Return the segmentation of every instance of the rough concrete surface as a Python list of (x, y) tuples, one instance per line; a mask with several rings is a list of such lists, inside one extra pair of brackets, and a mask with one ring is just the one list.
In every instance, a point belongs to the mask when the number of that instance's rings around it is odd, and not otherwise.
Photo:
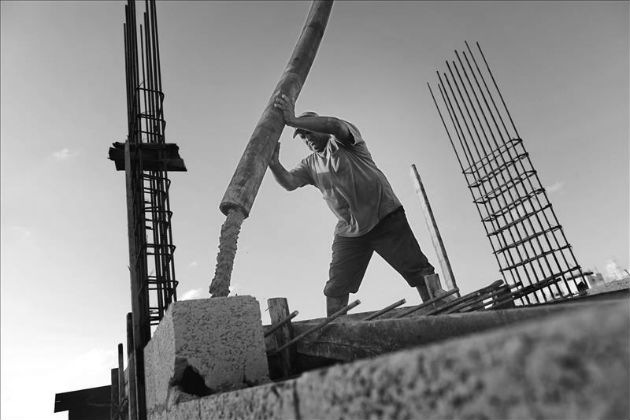
[(224, 297), (228, 296), (232, 272), (237, 249), (238, 238), (244, 218), (246, 217), (244, 213), (237, 208), (232, 208), (228, 213), (225, 221), (222, 225), (219, 242), (219, 252), (217, 256), (217, 262), (215, 270), (215, 275), (211, 283), (209, 291), (213, 297)]
[[(302, 418), (357, 419), (379, 418), (402, 419), (540, 419), (544, 418), (565, 419), (628, 418), (630, 411), (628, 404), (629, 382), (629, 307), (623, 303), (568, 314), (544, 320), (525, 323), (520, 326), (446, 342), (414, 350), (303, 375), (296, 384)], [(327, 412), (321, 412), (324, 401), (330, 402)]]
[(585, 292), (589, 295), (594, 295), (616, 291), (621, 290), (625, 290), (630, 289), (630, 278), (624, 278), (626, 279), (617, 280), (599, 285), (589, 289)]
[(147, 410), (151, 410), (160, 403), (164, 404), (168, 398), (169, 388), (169, 382), (174, 375), (175, 367), (174, 359), (175, 351), (175, 338), (173, 324), (172, 309), (177, 303), (171, 305), (171, 309), (168, 310), (158, 326), (151, 340), (144, 349), (145, 387)]
[(628, 396), (630, 392), (630, 307), (627, 302), (607, 305), (597, 305), (492, 331), (306, 373), (297, 379), (273, 385), (267, 385), (201, 398), (201, 419), (463, 419), (630, 419)]
[(147, 404), (147, 409), (160, 411), (182, 401), (186, 401), (216, 392), (231, 390), (262, 383), (268, 381), (268, 370), (259, 305), (254, 297), (245, 296), (192, 300), (172, 303), (144, 351)]
[(201, 419), (205, 420), (226, 419), (294, 419), (299, 418), (295, 411), (297, 407), (294, 398), (295, 389), (293, 381), (287, 381), (281, 383), (269, 384), (233, 392), (220, 394), (215, 397), (207, 397), (200, 400)]
[(148, 420), (201, 420), (200, 413), (200, 400), (197, 399), (189, 401), (181, 402), (168, 408), (161, 407), (157, 407), (153, 410), (148, 412)]
[(196, 400), (188, 401), (169, 407), (167, 411), (165, 420), (201, 420), (201, 415), (200, 400)]

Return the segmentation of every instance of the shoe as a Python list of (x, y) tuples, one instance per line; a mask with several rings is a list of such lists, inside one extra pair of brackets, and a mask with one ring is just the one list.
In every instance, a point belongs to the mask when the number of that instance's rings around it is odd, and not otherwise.
[[(426, 275), (424, 277), (425, 284), (426, 284), (430, 294), (433, 299), (437, 298), (448, 293), (442, 288), (439, 276), (436, 272), (432, 274)], [(450, 302), (458, 298), (453, 294), (441, 299), (441, 302)]]

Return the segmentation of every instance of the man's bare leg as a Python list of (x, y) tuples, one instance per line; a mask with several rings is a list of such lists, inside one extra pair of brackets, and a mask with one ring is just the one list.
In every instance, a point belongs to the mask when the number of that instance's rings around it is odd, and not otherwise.
[(417, 285), (416, 288), (423, 302), (430, 300), (430, 296), (426, 285), (423, 280), (423, 282)]
[(326, 296), (327, 310), (327, 316), (330, 316), (344, 307), (348, 305), (349, 299), (349, 294), (341, 297), (332, 297)]

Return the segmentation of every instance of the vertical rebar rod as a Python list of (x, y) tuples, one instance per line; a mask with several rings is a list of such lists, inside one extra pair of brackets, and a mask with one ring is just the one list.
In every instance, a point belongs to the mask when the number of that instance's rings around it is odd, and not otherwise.
[[(163, 192), (162, 171), (157, 170), (152, 172), (154, 176), (150, 178), (151, 199), (154, 204), (152, 211), (154, 244), (155, 286), (157, 297), (157, 315), (161, 318), (164, 312), (165, 300), (165, 269), (164, 241), (163, 229), (165, 222), (163, 208)], [(144, 17), (146, 24), (149, 29), (146, 34), (147, 42), (147, 61), (153, 69), (149, 76), (150, 101), (149, 106), (149, 113), (151, 117), (149, 121), (151, 136), (150, 143), (163, 143), (160, 120), (160, 100), (158, 96), (157, 67), (155, 56), (156, 52), (155, 41), (155, 30), (152, 6), (154, 1), (145, 0), (145, 12)]]
[(144, 225), (141, 203), (137, 203), (142, 198), (141, 177), (141, 163), (139, 159), (140, 153), (137, 147), (139, 142), (137, 114), (140, 107), (140, 99), (137, 94), (138, 78), (138, 64), (135, 6), (134, 1), (130, 0), (125, 8), (126, 16), (125, 28), (128, 33), (125, 37), (127, 54), (126, 79), (128, 83), (128, 119), (129, 128), (127, 142), (125, 146), (125, 166), (127, 189), (128, 224), (129, 240), (132, 313), (133, 350), (136, 411), (136, 415), (139, 420), (146, 420), (146, 410), (144, 380), (143, 348), (149, 340), (150, 336), (148, 306), (148, 291), (144, 284), (146, 276), (146, 261), (143, 256), (144, 238)]
[[(441, 85), (444, 89), (444, 95), (448, 101), (447, 107), (453, 111), (449, 112), (455, 125), (460, 127), (461, 137), (460, 141), (464, 150), (468, 150), (469, 160), (467, 158), (468, 168), (474, 168), (475, 157), (470, 151), (470, 147), (467, 142), (465, 133), (461, 126), (460, 118), (466, 128), (467, 133), (472, 137), (472, 133), (468, 127), (464, 114), (454, 92), (454, 90), (446, 73), (444, 75), (445, 84), (438, 72), (438, 78)], [(483, 218), (482, 208), (486, 213), (494, 213), (495, 209), (492, 203), (480, 203), (476, 206), (482, 220)], [(509, 272), (514, 284), (522, 284), (522, 280), (519, 273)], [(458, 117), (454, 106), (452, 105), (451, 100), (445, 89), (446, 85), (448, 85), (449, 90), (460, 116)], [(476, 183), (479, 183), (479, 178), (476, 171), (470, 171), (470, 175)], [(499, 228), (494, 221), (490, 221), (492, 232)], [(479, 197), (476, 197), (473, 189), (469, 187), (475, 204)], [(482, 195), (487, 193), (484, 184), (480, 183)], [(514, 258), (510, 252), (507, 257), (513, 265)], [(489, 237), (491, 231), (483, 224), (487, 236)], [(500, 267), (502, 266), (497, 254), (493, 253)], [(496, 250), (491, 240), (491, 247)], [(526, 298), (529, 304), (529, 297)], [(478, 156), (477, 160), (481, 159)], [(463, 171), (466, 175), (466, 170)]]
[(489, 74), (497, 91), (503, 105), (504, 109), (510, 120), (512, 126), (516, 135), (516, 136), (520, 138), (520, 136), (509, 111), (504, 100), (503, 96), (500, 91), (497, 83), (484, 55), (483, 51), (482, 51), (479, 43), (477, 42), (476, 44), (485, 64)]
[[(495, 125), (500, 136), (501, 134), (493, 114), (473, 68), (465, 52), (461, 55), (463, 55), (477, 88), (482, 99)], [(521, 167), (521, 173), (528, 173), (521, 159), (517, 159), (518, 153), (511, 148), (507, 148), (507, 153), (509, 158), (513, 161), (516, 169), (519, 164)], [(519, 206), (516, 208), (519, 218), (524, 218), (530, 224), (530, 228), (535, 232), (536, 231), (531, 220), (531, 214), (527, 217), (527, 213), (522, 216), (518, 210)], [(525, 176), (524, 182), (529, 184), (529, 188), (533, 191), (535, 188), (531, 179), (531, 176)], [(533, 211), (533, 216), (541, 227), (543, 226), (537, 211)], [(471, 57), (479, 73), (479, 78), (485, 83), (483, 76), (480, 72), (473, 55), (471, 53)], [(483, 108), (476, 94), (474, 95), (485, 119), (485, 112), (483, 112)], [(548, 261), (545, 260), (550, 276), (554, 271)], [(536, 239), (539, 249), (543, 249), (539, 236)], [(542, 235), (550, 248), (551, 247), (551, 243), (546, 235)], [(471, 87), (471, 91), (474, 93), (475, 91), (470, 80), (468, 80)], [(536, 197), (539, 207), (542, 208), (542, 205), (538, 199), (538, 194)], [(496, 148), (500, 147), (493, 135)], [(456, 53), (462, 67), (464, 67), (459, 55)], [(560, 266), (554, 253), (553, 256), (557, 265)], [(558, 285), (554, 283), (557, 292), (560, 292)], [(529, 171), (535, 175), (536, 171), (533, 168)], [(490, 124), (486, 118), (486, 123), (491, 131)], [(545, 270), (541, 267), (539, 267), (544, 274)], [(466, 47), (470, 50), (467, 42)], [(534, 209), (533, 204), (531, 209)], [(502, 139), (504, 144), (506, 142)]]
[[(449, 66), (449, 71), (463, 103), (468, 114), (468, 118), (472, 121), (473, 117), (468, 109), (470, 107), (474, 113), (481, 131), (489, 146), (489, 141), (481, 123), (481, 121), (473, 104), (457, 66), (453, 62), (453, 66), (457, 75), (457, 79)], [(497, 174), (500, 180), (495, 177), (489, 178), (490, 192), (500, 188), (508, 182), (502, 171)], [(515, 199), (510, 188), (506, 188), (503, 193), (496, 195), (501, 197), (503, 201), (496, 200), (498, 205), (503, 206), (515, 201)], [(521, 253), (519, 247), (515, 248), (517, 258), (521, 261), (531, 258), (531, 256), (525, 247), (522, 249), (524, 256)], [(502, 215), (506, 224), (515, 221), (510, 211)], [(529, 284), (532, 284), (536, 281), (532, 279), (530, 271), (525, 269), (525, 275)], [(509, 236), (510, 243), (516, 242), (513, 230), (508, 228), (507, 232)], [(516, 237), (520, 240), (524, 239), (519, 228), (516, 224)], [(487, 175), (488, 171), (485, 164), (479, 169), (484, 171), (481, 176)], [(509, 243), (503, 235), (498, 235), (503, 241), (503, 247)], [(483, 145), (483, 140), (477, 131), (478, 141)], [(466, 103), (462, 90), (464, 91), (468, 100), (469, 106)], [(483, 197), (488, 197), (489, 193), (485, 191)], [(489, 156), (488, 151), (484, 151), (485, 156)], [(497, 157), (502, 157), (503, 153), (499, 153)], [(509, 197), (504, 197), (506, 192)], [(493, 161), (488, 159), (489, 164)], [(489, 165), (491, 170), (493, 165)], [(495, 179), (495, 184), (491, 181)], [(489, 202), (493, 201), (490, 197)], [(537, 301), (537, 297), (534, 299)], [(459, 79), (459, 84), (457, 80)]]
[[(150, 49), (148, 34), (150, 27), (148, 24), (146, 11), (143, 15), (144, 25), (140, 25), (140, 37), (142, 78), (141, 87), (142, 85), (143, 108), (139, 117), (140, 125), (142, 128), (142, 135), (146, 135), (146, 141), (150, 143), (152, 140), (151, 118), (153, 114), (149, 109), (148, 104), (152, 99), (153, 94), (150, 84), (147, 80), (151, 78), (151, 69), (149, 65), (148, 52)], [(155, 222), (157, 217), (158, 205), (156, 199), (156, 195), (152, 193), (155, 189), (155, 183), (154, 176), (150, 175), (148, 176), (143, 176), (143, 198), (145, 205), (147, 202), (147, 197), (150, 205), (150, 218), (151, 226), (147, 226), (151, 231), (153, 238), (152, 258), (153, 260), (153, 272), (156, 279), (160, 279), (159, 250), (156, 245), (160, 243), (157, 230), (155, 228)], [(157, 294), (157, 303), (150, 304), (150, 311), (157, 311), (157, 316), (159, 320), (163, 315), (161, 302), (162, 298), (159, 284), (156, 284)], [(145, 190), (147, 182), (149, 191)], [(149, 278), (149, 286), (152, 280)], [(145, 118), (141, 117), (145, 114)]]
[[(560, 231), (564, 239), (564, 243), (567, 243), (564, 233), (558, 221), (554, 211), (548, 199), (536, 172), (534, 170), (534, 177), (537, 182), (538, 188), (543, 190), (542, 194), (547, 204), (543, 205), (540, 201), (540, 195), (538, 194), (534, 195), (534, 198), (538, 205), (539, 210), (546, 206), (552, 214), (553, 223), (550, 223), (546, 211), (541, 211), (543, 217), (547, 223), (546, 228), (550, 228), (554, 226), (560, 226)], [(498, 109), (487, 84), (470, 48), (467, 42), (466, 45), (469, 52), (486, 90), (496, 111), (500, 115)], [(556, 248), (560, 249), (562, 246), (555, 234), (555, 230), (550, 234), (554, 240)], [(563, 252), (559, 252), (567, 269), (571, 267), (571, 265), (567, 260)], [(567, 282), (566, 278), (562, 277), (566, 289), (571, 295), (571, 289)], [(544, 226), (541, 221), (538, 215), (538, 212), (534, 212), (535, 217), (540, 226)], [(553, 249), (553, 245), (549, 241), (548, 235), (544, 235), (550, 249)], [(556, 254), (552, 253), (553, 256), (557, 263), (558, 267), (562, 270), (562, 265), (557, 260)], [(489, 65), (484, 55), (484, 61), (489, 73), (492, 75)], [(528, 154), (526, 159), (530, 168), (534, 169)], [(523, 171), (526, 171), (523, 161), (519, 159), (519, 163)], [(532, 189), (536, 188), (530, 178), (527, 179)], [(573, 264), (577, 265), (575, 258), (572, 253)], [(494, 87), (498, 90), (498, 86), (495, 81)], [(536, 209), (535, 208), (532, 201), (532, 209)], [(481, 51), (479, 43), (477, 43), (478, 47)], [(503, 104), (505, 107), (505, 103), (503, 100)], [(499, 90), (499, 95), (501, 95)]]
[[(438, 87), (441, 96), (454, 128), (457, 136), (468, 167), (471, 167), (473, 158), (468, 145), (464, 140), (464, 133), (461, 127), (454, 108), (446, 91), (445, 85), (439, 72), (436, 72), (439, 80)], [(467, 174), (454, 143), (449, 134), (449, 140), (457, 157), (459, 163), (463, 174), (468, 184), (471, 185)], [(475, 207), (481, 219), (485, 216), (483, 216), (480, 205), (476, 205)], [(515, 279), (512, 272), (509, 272), (510, 276), (514, 284), (519, 284), (520, 280)], [(488, 237), (490, 231), (489, 230), (486, 224), (482, 222), (482, 226)], [(498, 264), (501, 268), (501, 264), (496, 253), (492, 253)], [(432, 96), (436, 107), (441, 116), (440, 109), (432, 93)], [(476, 198), (472, 189), (469, 188), (474, 201)], [(478, 180), (473, 172), (473, 180)], [(494, 252), (494, 248), (491, 242), (491, 244)], [(444, 124), (444, 120), (442, 117), (442, 121)], [(446, 74), (444, 76), (446, 80)]]
[[(487, 196), (488, 192), (485, 187), (484, 183), (476, 182), (481, 188), (482, 196), (474, 202), (478, 202), (478, 200), (485, 196)], [(482, 201), (478, 204), (483, 204), (487, 212), (487, 207), (489, 207), (491, 213), (496, 213), (492, 202), (486, 203)], [(449, 73), (451, 73), (451, 76), (460, 96), (460, 97), (464, 103), (463, 96), (460, 91), (455, 79), (454, 75), (452, 71), (449, 66)], [(513, 262), (515, 257), (512, 257), (511, 252), (507, 255), (511, 262)], [(470, 171), (475, 170), (475, 164), (470, 166)], [(465, 122), (465, 117), (460, 108), (460, 113), (462, 116), (462, 118)], [(502, 238), (503, 242), (506, 242), (505, 237), (504, 239), (502, 233), (498, 238)], [(484, 156), (477, 160), (477, 162), (483, 162)], [(481, 166), (481, 169), (485, 168), (485, 164)], [(493, 226), (493, 230), (497, 230), (495, 226)], [(516, 273), (520, 282), (520, 276)], [(497, 203), (501, 206), (506, 204)], [(448, 79), (445, 74), (445, 78), (448, 82)], [(452, 92), (453, 97), (455, 98), (454, 92)], [(472, 134), (469, 130), (469, 133), (472, 138)], [(469, 118), (471, 118), (470, 115), (469, 113)], [(474, 171), (473, 174), (477, 173)], [(451, 86), (451, 91), (453, 90)], [(450, 87), (450, 81), (449, 84)], [(507, 232), (510, 233), (512, 232)], [(520, 255), (519, 258), (520, 260)]]
[(447, 136), (451, 145), (455, 152), (457, 160), (459, 165), (463, 172), (464, 167), (462, 163), (461, 159), (456, 149), (450, 133), (443, 117), (442, 113), (437, 104), (437, 102), (433, 92), (429, 83), (426, 83), (433, 101), (438, 111), (439, 116), (441, 120), (446, 132), (447, 132)]
[[(452, 109), (451, 117), (454, 118), (454, 124), (460, 125), (459, 120), (456, 115), (455, 110), (451, 103), (449, 98), (447, 108), (449, 105)], [(456, 100), (453, 90), (446, 74), (444, 74), (444, 78), (447, 82), (455, 103), (458, 104)], [(461, 141), (465, 148), (465, 149), (470, 150), (465, 139), (465, 135), (462, 129), (460, 128), (462, 135)], [(517, 279), (514, 279), (514, 273), (510, 271), (510, 275), (515, 283), (520, 283), (522, 282), (519, 276), (517, 276)], [(469, 168), (473, 168), (474, 157), (471, 154), (471, 158), (468, 162)], [(478, 178), (475, 171), (471, 173), (475, 182), (479, 183)], [(483, 214), (481, 212), (481, 205), (476, 205), (481, 217), (483, 218)], [(474, 194), (474, 190), (470, 189), (473, 196), (473, 200), (476, 202), (477, 198)], [(498, 259), (498, 255), (495, 253), (494, 254), (500, 267), (502, 264)], [(490, 232), (485, 226), (483, 223), (487, 236), (489, 237)], [(491, 222), (493, 231), (497, 229), (493, 222)], [(494, 210), (493, 206), (490, 206), (490, 212), (494, 214)], [(510, 253), (508, 256), (512, 263), (514, 260)], [(441, 84), (444, 85), (444, 83), (438, 73), (438, 76)], [(482, 183), (482, 193), (486, 193), (486, 191)], [(483, 205), (485, 211), (488, 212), (487, 205)], [(458, 108), (463, 119), (463, 114), (460, 109), (458, 105)], [(493, 244), (491, 241), (491, 245), (494, 251), (495, 249)], [(448, 98), (448, 95), (445, 96)]]
[[(504, 189), (504, 185), (511, 186), (511, 185), (516, 187), (520, 181), (523, 183), (530, 179), (531, 175), (521, 172), (517, 172), (516, 176), (512, 176), (511, 172), (508, 171), (509, 179), (505, 179), (503, 171), (497, 173), (503, 178), (503, 185), (499, 187), (504, 191), (510, 191), (510, 188)], [(491, 133), (491, 129), (473, 85), (457, 52), (456, 54), (468, 82), (471, 91), (488, 127)], [(524, 218), (524, 222), (527, 222), (532, 232), (536, 232), (536, 230), (530, 217), (525, 217), (528, 213), (521, 214), (521, 206), (516, 206), (515, 211), (519, 220)], [(497, 158), (500, 158), (499, 165), (505, 166), (515, 158), (512, 155), (512, 148), (506, 148), (506, 152), (510, 160), (505, 159), (503, 152), (499, 154)], [(519, 242), (523, 242), (528, 235), (526, 226), (523, 227), (524, 230), (523, 235), (518, 227), (519, 224), (515, 224), (515, 228)], [(536, 261), (541, 272), (544, 274), (546, 271), (539, 258)], [(553, 273), (553, 270), (548, 260), (544, 259), (549, 274)], [(538, 236), (536, 236), (532, 239), (538, 243), (538, 249), (542, 250), (543, 247)], [(464, 57), (468, 63), (474, 79), (476, 80), (476, 77), (464, 52)], [(508, 223), (514, 223), (515, 219), (512, 214), (512, 212), (509, 212), (511, 221)], [(495, 147), (500, 147), (493, 135), (492, 137), (495, 143)], [(510, 193), (510, 201), (514, 203), (514, 199)], [(523, 246), (527, 256), (529, 258), (526, 246)], [(536, 252), (533, 246), (531, 246), (532, 252)], [(478, 87), (480, 87), (477, 82)]]

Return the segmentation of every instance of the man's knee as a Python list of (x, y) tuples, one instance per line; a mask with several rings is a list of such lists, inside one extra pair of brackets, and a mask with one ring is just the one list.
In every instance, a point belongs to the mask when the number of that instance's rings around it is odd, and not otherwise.
[(347, 286), (334, 281), (328, 281), (325, 286), (323, 292), (325, 296), (330, 297), (342, 296), (348, 294)]

